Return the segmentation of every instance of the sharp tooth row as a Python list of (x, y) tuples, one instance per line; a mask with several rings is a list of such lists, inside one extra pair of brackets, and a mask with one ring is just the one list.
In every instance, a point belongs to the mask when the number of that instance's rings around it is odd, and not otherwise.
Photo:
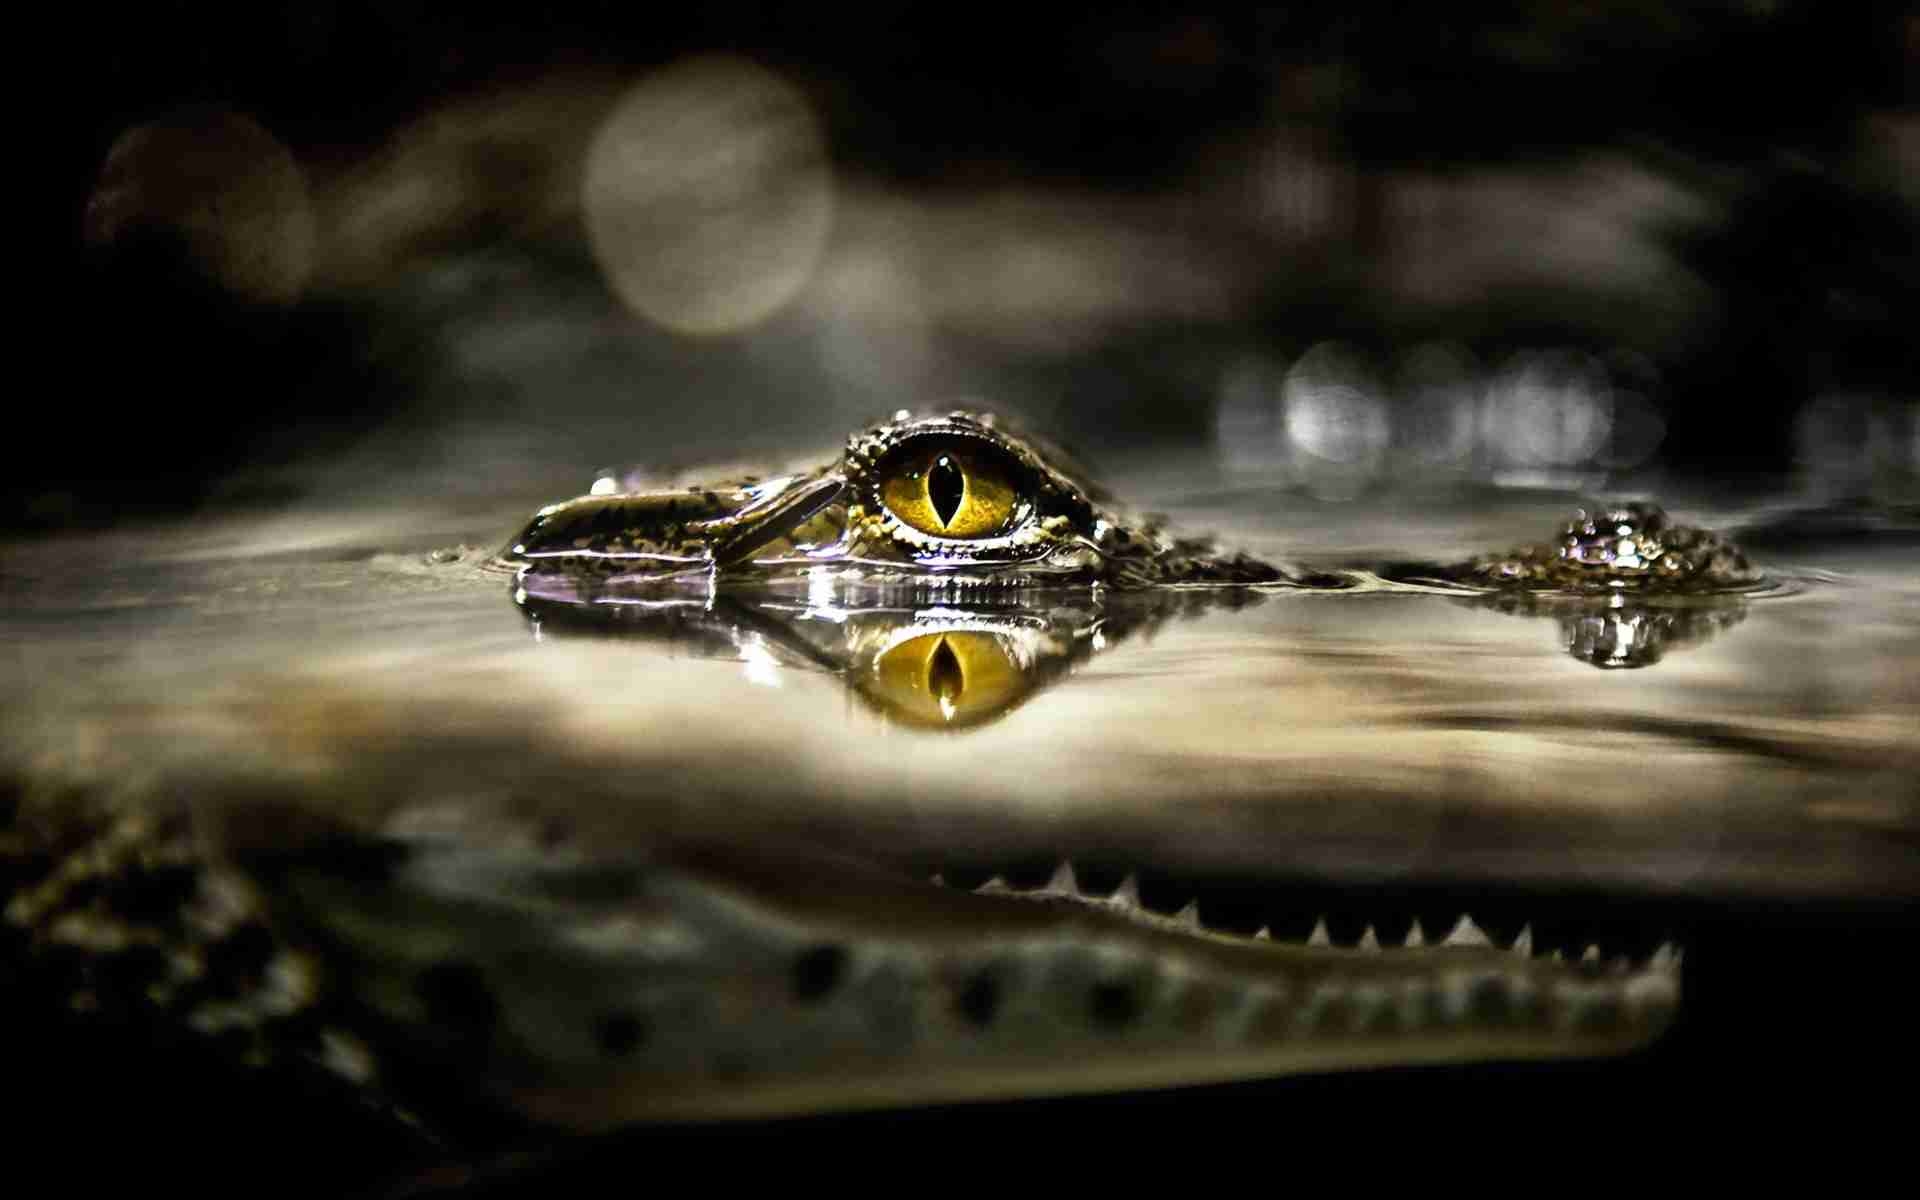
[(1079, 886), (1075, 872), (1070, 862), (1063, 860), (1050, 878), (1044, 890), (1058, 895), (1071, 896), (1079, 896)]
[[(1105, 897), (1083, 893), (1071, 862), (1063, 861), (1040, 888), (1024, 890), (1014, 888), (1001, 876), (995, 875), (973, 890), (980, 895), (1015, 895), (1037, 898), (1059, 897), (1092, 902), (1112, 908), (1158, 917), (1188, 931), (1207, 932), (1201, 920), (1197, 899), (1189, 902), (1168, 919), (1149, 912), (1140, 902), (1138, 876), (1129, 872), (1114, 891)], [(1446, 947), (1497, 948), (1495, 941), (1464, 913), (1438, 945)], [(1671, 972), (1678, 969), (1683, 953), (1670, 943), (1662, 942), (1645, 963), (1645, 969)], [(1531, 924), (1523, 926), (1507, 949), (1519, 958), (1529, 960), (1535, 956)], [(1317, 919), (1305, 943), (1309, 946), (1335, 948), (1324, 917)], [(1365, 952), (1379, 952), (1383, 946), (1372, 925), (1366, 927), (1352, 948)], [(1403, 944), (1407, 949), (1430, 946), (1419, 920), (1414, 919)], [(1603, 966), (1600, 947), (1589, 943), (1578, 961), (1589, 970)], [(1619, 956), (1603, 964), (1618, 974), (1633, 970), (1633, 962), (1625, 956)], [(1546, 961), (1564, 965), (1565, 955), (1557, 948), (1542, 956)], [(1273, 941), (1270, 927), (1261, 925), (1252, 940)], [(937, 886), (949, 887), (943, 875), (937, 872), (929, 880)]]
[(1469, 916), (1463, 914), (1441, 944), (1447, 946), (1474, 947), (1491, 947), (1493, 943), (1489, 937), (1475, 925)]

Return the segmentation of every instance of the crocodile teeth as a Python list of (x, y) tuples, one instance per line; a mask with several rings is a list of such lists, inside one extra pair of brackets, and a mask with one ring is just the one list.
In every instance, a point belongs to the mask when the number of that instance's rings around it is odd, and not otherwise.
[(1079, 892), (1078, 882), (1073, 868), (1070, 862), (1063, 860), (1050, 878), (1044, 890), (1055, 895), (1066, 896), (1077, 896)]
[[(975, 894), (997, 896), (1056, 897), (1080, 901), (1140, 915), (1141, 919), (1193, 933), (1208, 933), (1196, 897), (1169, 916), (1146, 910), (1140, 901), (1138, 876), (1129, 872), (1107, 897), (1083, 893), (1072, 862), (1062, 859), (1044, 885), (1030, 889), (1015, 888), (1003, 875), (994, 875), (972, 890)], [(1685, 952), (1671, 942), (1662, 941), (1643, 963), (1623, 955), (1607, 957), (1597, 943), (1586, 945), (1575, 961), (1589, 976), (1602, 972), (1618, 976), (1675, 976), (1679, 972)], [(1412, 921), (1402, 945), (1417, 950), (1435, 944), (1446, 947), (1498, 949), (1498, 944), (1467, 914), (1462, 914), (1445, 937), (1431, 944), (1418, 918)], [(1505, 949), (1520, 960), (1532, 962), (1535, 952), (1535, 936), (1530, 923), (1523, 925)], [(1317, 917), (1304, 945), (1317, 948), (1338, 949), (1324, 916)], [(1366, 953), (1380, 953), (1384, 949), (1375, 926), (1367, 925), (1350, 949)], [(1571, 956), (1558, 948), (1541, 954), (1541, 962), (1563, 967)], [(1271, 926), (1262, 925), (1250, 936), (1250, 941), (1273, 942)], [(942, 871), (933, 873), (927, 881), (936, 887), (952, 887)]]
[(1492, 943), (1488, 936), (1473, 923), (1469, 915), (1463, 914), (1454, 927), (1443, 940), (1443, 945), (1463, 947), (1490, 947)]

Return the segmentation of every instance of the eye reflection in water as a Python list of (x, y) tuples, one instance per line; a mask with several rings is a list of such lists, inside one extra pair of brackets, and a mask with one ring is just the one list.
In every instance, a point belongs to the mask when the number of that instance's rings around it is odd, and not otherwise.
[(1561, 647), (1569, 656), (1605, 671), (1649, 667), (1661, 661), (1667, 653), (1700, 645), (1745, 620), (1748, 602), (1737, 596), (1694, 597), (1684, 600), (1662, 600), (1617, 594), (1603, 597), (1498, 593), (1462, 602), (1475, 606), (1489, 608), (1509, 615), (1553, 619), (1559, 624)]
[(1052, 596), (1045, 605), (877, 602), (857, 607), (819, 604), (769, 595), (704, 594), (620, 604), (578, 603), (534, 595), (518, 587), (513, 598), (538, 637), (610, 638), (666, 646), (697, 656), (739, 661), (751, 671), (798, 669), (833, 673), (871, 709), (894, 725), (953, 733), (997, 721), (1095, 655), (1172, 618), (1261, 603), (1265, 594), (1243, 590), (1107, 594), (1084, 588)]
[(878, 706), (901, 723), (937, 728), (963, 728), (1009, 711), (1028, 692), (1029, 668), (1014, 640), (1003, 634), (957, 628), (935, 633), (916, 633), (909, 624), (906, 639), (877, 654), (866, 677), (855, 683)]

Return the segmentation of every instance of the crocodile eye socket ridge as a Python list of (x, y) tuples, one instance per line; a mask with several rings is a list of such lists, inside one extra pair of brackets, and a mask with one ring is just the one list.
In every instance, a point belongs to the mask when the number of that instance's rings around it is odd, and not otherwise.
[(880, 499), (888, 511), (907, 526), (927, 536), (955, 540), (971, 540), (994, 537), (1008, 532), (1025, 505), (1021, 485), (1022, 467), (1011, 455), (989, 442), (973, 437), (935, 435), (912, 439), (889, 454), (880, 467)]

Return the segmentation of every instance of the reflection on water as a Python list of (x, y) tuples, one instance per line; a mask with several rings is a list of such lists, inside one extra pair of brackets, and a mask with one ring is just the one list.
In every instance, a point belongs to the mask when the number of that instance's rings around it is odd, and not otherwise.
[[(1254, 490), (1180, 517), (1263, 553), (1303, 550), (1344, 587), (1002, 589), (991, 597), (711, 577), (688, 590), (587, 587), (567, 575), (520, 578), (511, 603), (482, 550), (429, 554), (326, 541), (323, 526), (196, 526), (37, 544), (8, 558), (7, 643), (21, 683), (0, 700), (0, 872), (17, 890), (0, 933), (49, 1013), (81, 1008), (312, 1062), (378, 1096), (420, 1079), (543, 1121), (590, 1129), (631, 1117), (764, 1113), (1172, 1083), (1336, 1065), (1623, 1049), (1652, 1035), (1679, 1001), (1683, 1030), (1785, 1021), (1771, 993), (1695, 984), (1746, 931), (1746, 914), (1910, 902), (1919, 642), (1912, 563), (1874, 542), (1773, 538), (1776, 578), (1814, 581), (1723, 596), (1642, 587), (1581, 596), (1464, 587), (1436, 567), (1379, 580), (1351, 567), (1398, 554), (1449, 558), (1535, 525), (1537, 503), (1489, 513), (1482, 498), (1328, 516)], [(488, 545), (517, 513), (508, 509), (454, 533)], [(1625, 571), (1614, 539), (1566, 547)], [(1203, 1045), (1199, 1067), (1162, 1054)], [(960, 510), (929, 490), (941, 521)]]
[(1745, 620), (1748, 602), (1737, 596), (1697, 598), (1690, 603), (1661, 602), (1619, 594), (1598, 598), (1546, 597), (1521, 593), (1500, 593), (1461, 602), (1512, 615), (1550, 619), (1558, 623), (1562, 646), (1570, 657), (1601, 669), (1643, 668), (1660, 662), (1667, 653), (1703, 643)]
[(794, 668), (839, 676), (851, 693), (892, 724), (956, 732), (1002, 718), (1041, 690), (1059, 684), (1088, 659), (1177, 617), (1193, 617), (1214, 609), (1234, 611), (1262, 603), (1266, 594), (1246, 589), (1103, 594), (1091, 589), (1066, 589), (1021, 604), (1017, 596), (996, 604), (805, 603), (748, 594), (706, 592), (618, 604), (570, 603), (540, 598), (517, 586), (514, 596), (537, 639), (597, 637), (658, 645), (701, 657), (737, 660), (749, 682), (778, 682), (769, 672)]

